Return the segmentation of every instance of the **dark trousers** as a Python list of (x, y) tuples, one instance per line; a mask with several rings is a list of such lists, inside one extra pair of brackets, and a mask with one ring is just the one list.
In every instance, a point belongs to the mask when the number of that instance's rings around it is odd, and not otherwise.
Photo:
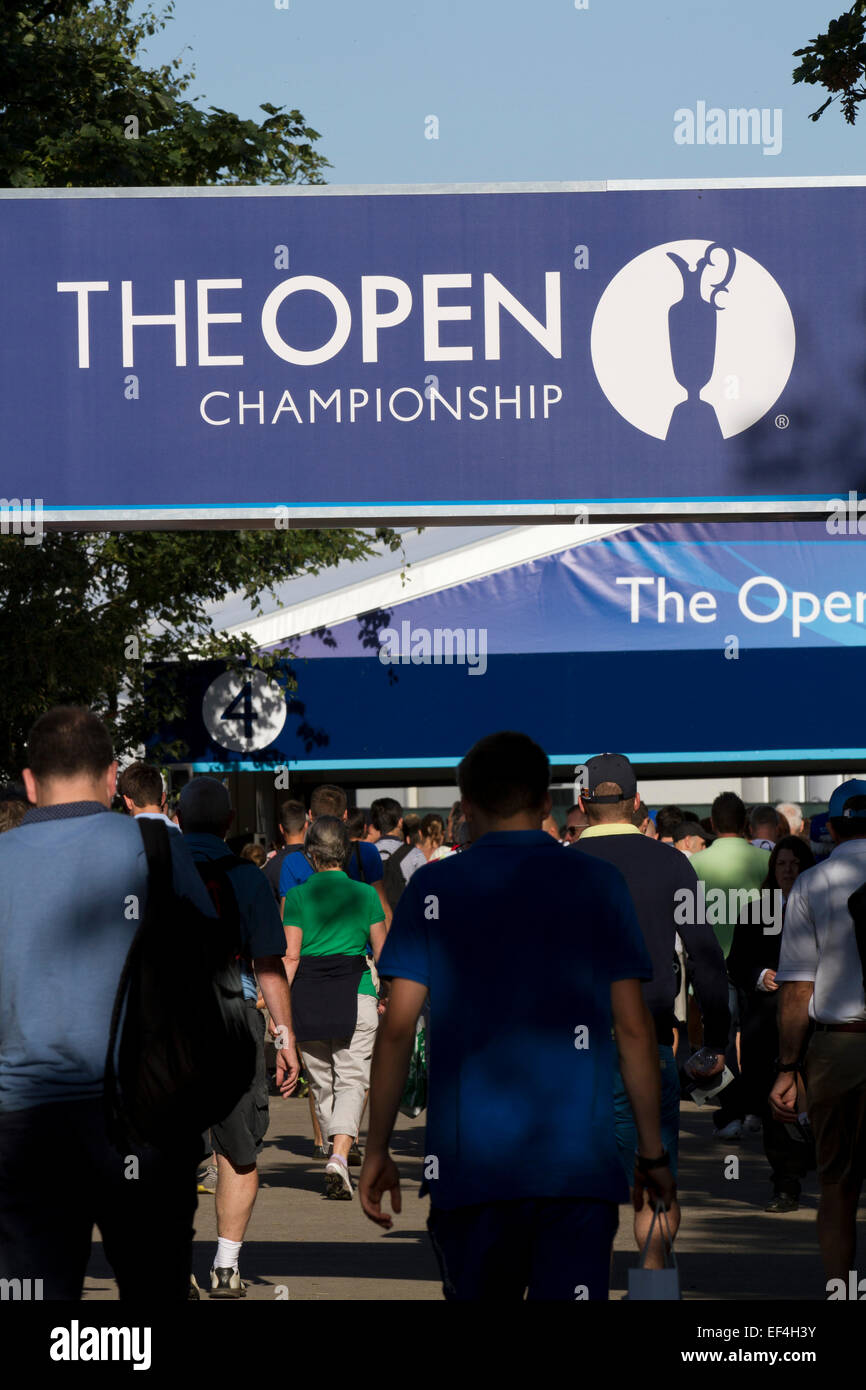
[(742, 992), (729, 981), (729, 1004), (731, 1016), (731, 1024), (725, 1056), (725, 1061), (733, 1075), (733, 1079), (726, 1088), (715, 1097), (715, 1102), (721, 1107), (715, 1111), (713, 1117), (714, 1126), (718, 1129), (723, 1128), (733, 1121), (742, 1121), (746, 1113), (742, 1074), (737, 1060), (736, 1035), (741, 1029), (741, 1024), (744, 1000)]
[(113, 1148), (106, 1134), (101, 1100), (57, 1103), (0, 1114), (0, 1278), (42, 1279), (44, 1299), (80, 1301), (94, 1224), (101, 1232), (105, 1254), (115, 1273), (121, 1299), (167, 1302), (186, 1300), (189, 1288), (196, 1193), (196, 1165), (202, 1153), (200, 1136), (179, 1140), (177, 1150), (167, 1154), (129, 1144), (126, 1154)]
[(746, 1113), (758, 1115), (762, 1118), (763, 1147), (770, 1166), (774, 1191), (799, 1197), (800, 1181), (815, 1164), (814, 1145), (805, 1141), (798, 1127), (784, 1124), (773, 1117), (768, 1097), (777, 1075), (774, 1063), (779, 1051), (776, 992), (766, 994), (756, 991), (747, 1000), (742, 1022), (741, 1043), (743, 1093)]
[(449, 1301), (543, 1301), (608, 1300), (611, 1250), (618, 1223), (618, 1207), (610, 1202), (568, 1198), (537, 1198), (486, 1203), (447, 1211), (431, 1207), (428, 1228), (441, 1271), (445, 1298)]

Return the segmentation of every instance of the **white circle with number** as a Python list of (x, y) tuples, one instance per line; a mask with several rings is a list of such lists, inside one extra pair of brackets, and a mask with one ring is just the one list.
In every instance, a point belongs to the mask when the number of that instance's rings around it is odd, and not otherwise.
[(283, 728), (287, 714), (285, 692), (260, 669), (240, 672), (226, 672), (215, 679), (205, 693), (202, 704), (202, 715), (207, 730), (216, 743), (228, 750), (248, 753), (267, 748), (277, 737)]

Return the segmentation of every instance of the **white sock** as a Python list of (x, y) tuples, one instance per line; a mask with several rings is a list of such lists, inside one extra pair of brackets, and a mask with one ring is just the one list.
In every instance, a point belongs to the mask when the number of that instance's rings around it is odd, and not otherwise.
[(242, 1244), (242, 1241), (235, 1241), (219, 1236), (217, 1248), (213, 1263), (213, 1268), (226, 1268), (238, 1271), (238, 1259)]

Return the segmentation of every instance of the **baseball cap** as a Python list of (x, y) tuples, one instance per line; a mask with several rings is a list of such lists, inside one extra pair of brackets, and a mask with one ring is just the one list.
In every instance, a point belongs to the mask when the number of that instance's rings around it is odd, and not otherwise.
[(672, 836), (674, 843), (688, 836), (697, 836), (701, 838), (708, 844), (715, 840), (715, 835), (705, 829), (699, 822), (693, 821), (686, 821), (677, 826), (674, 831)]
[[(829, 802), (828, 815), (830, 819), (839, 818), (866, 818), (866, 780), (851, 779), (838, 786), (833, 792)], [(859, 809), (845, 809), (848, 803), (855, 798), (863, 798), (863, 807)]]
[[(633, 798), (637, 790), (637, 783), (634, 770), (627, 757), (613, 753), (606, 753), (590, 758), (586, 764), (587, 785), (583, 795), (594, 804), (615, 804), (621, 800)], [(595, 788), (604, 783), (613, 783), (621, 787), (621, 795), (595, 795)]]

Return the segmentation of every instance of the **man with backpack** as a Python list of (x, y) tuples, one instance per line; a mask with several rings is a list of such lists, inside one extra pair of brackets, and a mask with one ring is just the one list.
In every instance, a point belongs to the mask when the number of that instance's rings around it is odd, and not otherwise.
[[(195, 1203), (195, 1170), (202, 1150), (199, 1130), (179, 1128), (168, 1148), (133, 1144), (118, 1150), (109, 1131), (104, 1102), (105, 1063), (113, 1010), (125, 961), (147, 910), (149, 880), (142, 832), (135, 818), (110, 814), (118, 768), (106, 726), (88, 709), (62, 705), (43, 714), (30, 731), (24, 779), (31, 805), (21, 825), (0, 837), (0, 1278), (13, 1281), (38, 1276), (46, 1300), (79, 1301), (96, 1223), (122, 1299), (162, 1302), (188, 1299)], [(192, 919), (213, 918), (213, 908), (180, 835), (167, 835), (173, 891)], [(64, 1148), (63, 1182), (57, 1182), (57, 1144)]]
[(306, 812), (302, 802), (292, 799), (286, 799), (280, 804), (278, 826), (283, 846), (266, 863), (263, 871), (273, 891), (275, 902), (279, 905), (281, 898), (279, 887), (282, 866), (286, 858), (302, 849), (307, 822)]
[(210, 1274), (211, 1297), (240, 1299), (247, 1291), (239, 1273), (239, 1254), (256, 1199), (258, 1184), (257, 1157), (262, 1148), (269, 1121), (268, 1083), (264, 1055), (264, 1019), (256, 1004), (259, 987), (275, 1028), (278, 1084), (284, 1096), (289, 1095), (297, 1083), (299, 1065), (294, 1043), (288, 982), (283, 962), (285, 936), (270, 886), (254, 864), (235, 857), (224, 842), (233, 818), (228, 790), (216, 779), (198, 776), (186, 784), (181, 792), (178, 813), (182, 834), (221, 918), (228, 915), (236, 926), (241, 960), (241, 976), (249, 1029), (255, 1042), (256, 1070), (252, 1085), (231, 1112), (211, 1130), (217, 1159), (216, 1208), (218, 1243)]
[(402, 806), (395, 799), (386, 797), (374, 800), (371, 807), (371, 821), (380, 836), (375, 845), (383, 862), (383, 877), (385, 893), (391, 912), (395, 909), (405, 887), (416, 870), (427, 865), (426, 857), (419, 847), (407, 842), (404, 833)]

